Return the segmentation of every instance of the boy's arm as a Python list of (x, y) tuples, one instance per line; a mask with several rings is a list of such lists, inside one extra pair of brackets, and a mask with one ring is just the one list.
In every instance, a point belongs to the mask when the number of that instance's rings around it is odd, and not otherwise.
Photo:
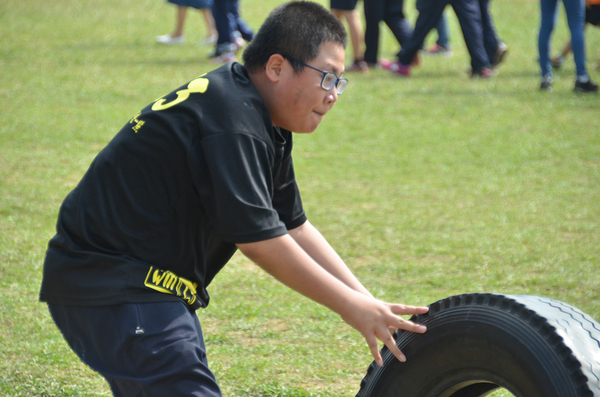
[(362, 285), (327, 241), (313, 225), (306, 221), (303, 225), (289, 231), (290, 235), (303, 250), (316, 262), (335, 277), (354, 290), (370, 297), (373, 297), (368, 290)]
[[(408, 306), (383, 302), (350, 287), (346, 283), (354, 284), (343, 271), (333, 269), (341, 275), (343, 282), (319, 265), (289, 234), (275, 238), (254, 243), (236, 244), (242, 253), (285, 285), (339, 314), (343, 320), (360, 332), (365, 338), (375, 360), (379, 365), (383, 365), (376, 338), (379, 338), (399, 360), (405, 361), (405, 356), (400, 352), (388, 329), (403, 329), (414, 332), (425, 332), (425, 327), (414, 324), (400, 317), (405, 314), (418, 314), (427, 312), (428, 308)], [(312, 256), (320, 255), (313, 251)]]

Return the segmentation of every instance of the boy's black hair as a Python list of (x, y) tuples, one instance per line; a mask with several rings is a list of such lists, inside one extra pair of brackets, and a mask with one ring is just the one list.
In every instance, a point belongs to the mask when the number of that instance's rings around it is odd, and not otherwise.
[[(306, 63), (316, 58), (319, 54), (321, 44), (328, 41), (340, 43), (345, 49), (347, 44), (347, 35), (345, 29), (339, 20), (328, 10), (320, 4), (308, 1), (292, 1), (276, 7), (267, 18), (243, 53), (243, 60), (248, 72), (257, 72), (264, 68), (272, 54), (278, 54)], [(303, 71), (303, 66), (295, 62), (291, 62), (295, 72)]]

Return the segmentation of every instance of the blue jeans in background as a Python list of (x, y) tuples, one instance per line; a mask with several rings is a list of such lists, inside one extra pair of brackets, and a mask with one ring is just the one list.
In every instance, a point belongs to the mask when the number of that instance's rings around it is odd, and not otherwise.
[[(585, 5), (584, 0), (562, 0), (565, 8), (569, 29), (571, 34), (572, 50), (574, 55), (574, 59), (578, 76), (583, 76), (587, 75), (586, 65), (584, 32), (585, 16)], [(550, 40), (558, 15), (558, 4), (559, 0), (540, 0), (541, 10), (541, 25), (538, 38), (539, 60), (542, 76), (552, 76), (550, 45)]]

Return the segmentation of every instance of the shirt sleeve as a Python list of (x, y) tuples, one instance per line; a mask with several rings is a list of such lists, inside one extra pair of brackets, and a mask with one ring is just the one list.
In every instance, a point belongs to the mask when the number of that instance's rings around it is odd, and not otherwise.
[(284, 155), (281, 166), (275, 180), (275, 192), (273, 202), (275, 208), (278, 213), (280, 218), (286, 226), (287, 230), (291, 230), (302, 225), (307, 219), (303, 207), (299, 189), (296, 182), (295, 175), (291, 153), (291, 145)]
[(271, 148), (263, 141), (249, 134), (241, 133), (220, 133), (205, 137), (200, 143), (197, 155), (201, 156), (199, 169), (193, 170), (196, 186), (207, 215), (216, 231), (224, 240), (234, 243), (246, 243), (260, 241), (287, 234), (287, 228), (273, 204), (275, 189), (275, 157)]

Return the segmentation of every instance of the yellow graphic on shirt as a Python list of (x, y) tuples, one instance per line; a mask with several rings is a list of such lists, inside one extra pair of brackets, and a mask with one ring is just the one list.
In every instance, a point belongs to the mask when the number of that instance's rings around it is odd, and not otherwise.
[(196, 289), (198, 284), (184, 278), (178, 276), (172, 272), (160, 269), (155, 269), (151, 267), (147, 275), (144, 285), (147, 287), (163, 293), (171, 294), (179, 297), (185, 301), (190, 307), (196, 300)]
[(131, 124), (135, 124), (132, 128), (135, 133), (137, 133), (145, 123), (145, 121), (144, 120), (140, 120), (137, 118), (141, 115), (141, 111), (140, 111), (128, 122)]
[(201, 77), (205, 74), (196, 79), (191, 81), (187, 86), (187, 88), (176, 92), (177, 98), (170, 102), (166, 103), (164, 102), (167, 100), (161, 97), (152, 105), (152, 110), (157, 111), (164, 110), (176, 105), (187, 100), (191, 93), (204, 93), (207, 89), (210, 80)]

